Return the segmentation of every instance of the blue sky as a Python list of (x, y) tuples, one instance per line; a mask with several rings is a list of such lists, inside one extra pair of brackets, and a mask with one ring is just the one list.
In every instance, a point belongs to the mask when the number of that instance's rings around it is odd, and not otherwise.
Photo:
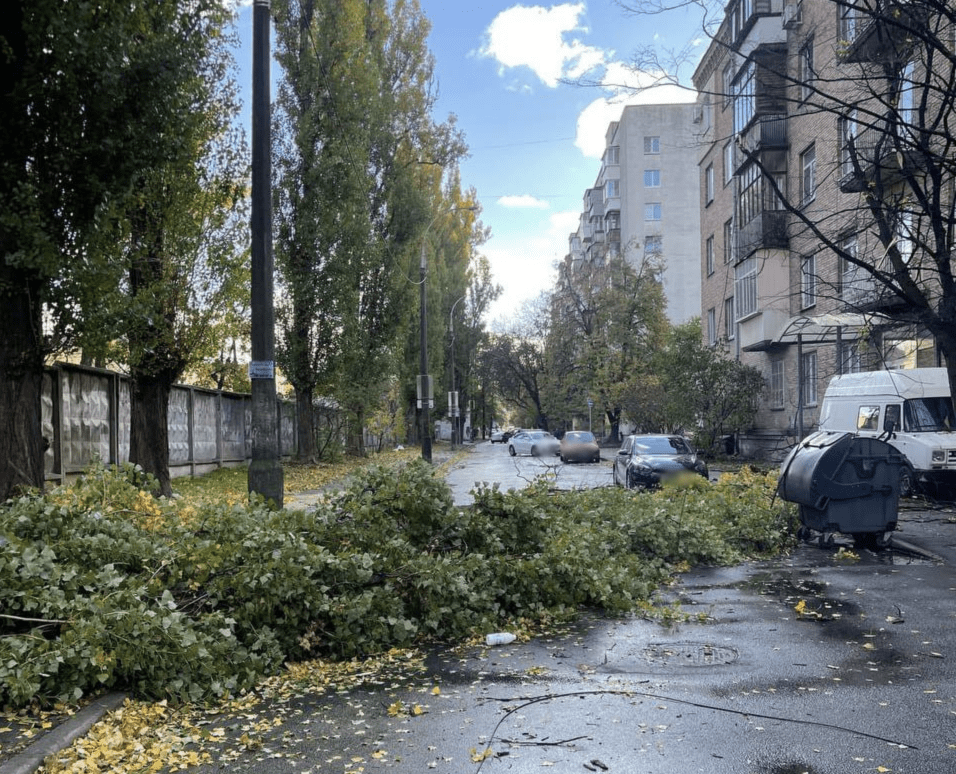
[[(624, 103), (691, 101), (691, 92), (673, 87), (626, 91), (609, 85), (585, 87), (564, 83), (581, 75), (594, 84), (648, 84), (651, 79), (626, 67), (637, 47), (653, 44), (663, 52), (696, 42), (700, 55), (704, 52), (699, 19), (692, 10), (679, 10), (655, 16), (630, 17), (611, 0), (554, 3), (472, 2), (465, 0), (419, 0), (423, 11), (433, 25), (428, 44), (435, 57), (439, 98), (434, 117), (440, 121), (454, 112), (472, 154), (461, 165), (463, 187), (475, 189), (482, 207), (481, 219), (493, 234), (481, 250), (490, 260), (494, 278), (505, 290), (491, 311), (491, 322), (504, 325), (522, 303), (554, 285), (554, 265), (567, 253), (569, 233), (577, 227), (584, 191), (593, 184), (598, 173), (607, 125), (618, 118)], [(251, 8), (244, 7), (239, 18), (244, 58), (251, 58)], [(251, 95), (251, 85), (242, 84), (244, 94)], [(690, 70), (681, 75), (689, 82)]]

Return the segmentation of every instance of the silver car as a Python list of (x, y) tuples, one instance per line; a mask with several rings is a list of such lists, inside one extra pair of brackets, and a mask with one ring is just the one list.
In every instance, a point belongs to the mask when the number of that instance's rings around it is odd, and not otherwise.
[(558, 455), (560, 451), (560, 442), (551, 433), (541, 430), (521, 430), (509, 439), (508, 451), (511, 456), (522, 455), (529, 455), (537, 457)]

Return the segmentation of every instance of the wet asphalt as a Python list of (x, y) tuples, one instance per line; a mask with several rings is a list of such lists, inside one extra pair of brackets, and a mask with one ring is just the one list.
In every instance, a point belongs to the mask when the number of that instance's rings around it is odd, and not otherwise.
[[(265, 703), (255, 710), (258, 717), (278, 719), (273, 731), (261, 730), (254, 749), (189, 771), (310, 772), (618, 772), (660, 774), (845, 774), (864, 773), (947, 774), (956, 770), (956, 510), (915, 500), (902, 506), (895, 540), (903, 550), (854, 550), (850, 539), (837, 536), (832, 545), (802, 544), (786, 557), (728, 568), (703, 568), (684, 574), (662, 593), (662, 601), (679, 602), (685, 619), (667, 626), (637, 617), (610, 619), (588, 616), (561, 633), (499, 647), (476, 646), (431, 651), (422, 670), (340, 692), (329, 691)], [(447, 476), (461, 505), (476, 480), (491, 480), (504, 468), (528, 478), (502, 448), (479, 443)], [(608, 463), (557, 470), (567, 486), (574, 476), (611, 480)]]

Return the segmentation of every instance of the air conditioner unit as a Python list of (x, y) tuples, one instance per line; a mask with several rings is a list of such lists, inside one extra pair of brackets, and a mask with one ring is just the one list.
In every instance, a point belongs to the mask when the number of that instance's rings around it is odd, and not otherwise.
[(783, 26), (787, 29), (792, 29), (798, 27), (801, 23), (801, 7), (799, 3), (785, 3), (783, 10)]

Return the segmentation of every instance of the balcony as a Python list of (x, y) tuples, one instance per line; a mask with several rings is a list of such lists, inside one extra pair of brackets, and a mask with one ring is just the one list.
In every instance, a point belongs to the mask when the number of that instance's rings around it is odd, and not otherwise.
[(748, 161), (748, 155), (760, 157), (765, 151), (774, 150), (786, 150), (788, 143), (787, 118), (785, 114), (770, 114), (757, 117), (741, 135), (739, 144), (735, 146), (734, 153), (735, 173)]
[(787, 231), (788, 219), (788, 213), (784, 211), (764, 210), (756, 215), (750, 222), (740, 227), (737, 233), (736, 260), (744, 259), (758, 249), (765, 248), (787, 248), (789, 243)]
[(890, 186), (900, 181), (906, 174), (924, 166), (921, 156), (914, 150), (910, 151), (904, 146), (913, 144), (904, 137), (902, 143), (903, 147), (902, 152), (898, 152), (893, 137), (884, 126), (863, 129), (856, 137), (852, 138), (854, 150), (859, 163), (859, 171), (855, 170), (849, 158), (849, 151), (845, 149), (841, 152), (841, 166), (839, 182), (840, 190), (845, 193), (862, 192), (875, 183), (881, 187)]
[(865, 4), (860, 7), (845, 6), (841, 8), (839, 56), (842, 61), (856, 63), (898, 61), (908, 58), (914, 36), (918, 38), (919, 32), (927, 22), (927, 6), (923, 3), (911, 3), (904, 0), (865, 0)]

